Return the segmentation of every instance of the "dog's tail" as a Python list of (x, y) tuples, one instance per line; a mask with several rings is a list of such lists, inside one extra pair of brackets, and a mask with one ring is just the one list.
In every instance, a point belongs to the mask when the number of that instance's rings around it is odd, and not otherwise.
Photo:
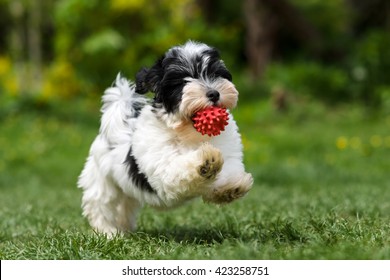
[(146, 98), (140, 95), (135, 92), (135, 85), (126, 79), (122, 77), (119, 72), (112, 86), (106, 90), (102, 98), (103, 104), (101, 111), (102, 115), (100, 133), (106, 136), (107, 140), (112, 144), (118, 144), (128, 140), (123, 139), (123, 137), (129, 138), (128, 137), (131, 132), (133, 123), (131, 120), (138, 117), (142, 109), (147, 103)]

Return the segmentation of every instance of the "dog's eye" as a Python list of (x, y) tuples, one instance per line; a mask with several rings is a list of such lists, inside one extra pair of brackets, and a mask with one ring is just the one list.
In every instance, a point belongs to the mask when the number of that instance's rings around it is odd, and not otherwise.
[(187, 82), (188, 73), (186, 73), (175, 71), (170, 71), (166, 73), (164, 77), (164, 82), (167, 83), (171, 84), (173, 86), (180, 86), (185, 85), (188, 81)]
[(188, 81), (181, 79), (177, 79), (179, 80), (172, 81), (172, 85), (179, 87), (181, 86), (185, 86), (188, 82)]

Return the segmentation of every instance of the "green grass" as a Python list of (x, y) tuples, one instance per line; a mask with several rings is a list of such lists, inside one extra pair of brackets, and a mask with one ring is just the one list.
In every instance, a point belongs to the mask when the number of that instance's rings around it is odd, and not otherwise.
[(356, 106), (328, 108), (316, 103), (296, 103), (288, 113), (283, 114), (274, 111), (267, 101), (248, 104), (241, 103), (234, 112), (240, 127), (245, 147), (245, 163), (255, 179), (254, 189), (243, 199), (224, 207), (205, 204), (197, 200), (173, 211), (161, 212), (147, 207), (141, 212), (138, 231), (125, 237), (116, 237), (110, 240), (92, 231), (80, 212), (81, 191), (76, 188), (77, 177), (81, 170), (90, 145), (98, 131), (99, 103), (65, 103), (60, 107), (42, 112), (25, 108), (24, 112), (2, 114), (0, 130), (0, 259), (390, 259), (390, 193), (389, 189), (390, 151), (390, 117), (384, 115), (368, 117), (364, 109)]

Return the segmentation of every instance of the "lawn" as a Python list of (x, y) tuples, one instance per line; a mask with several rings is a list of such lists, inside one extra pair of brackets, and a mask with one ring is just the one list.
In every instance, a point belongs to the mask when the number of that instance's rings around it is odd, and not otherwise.
[(92, 231), (80, 212), (81, 191), (76, 188), (77, 177), (81, 170), (90, 145), (98, 130), (99, 102), (67, 102), (40, 110), (24, 107), (16, 111), (10, 110), (0, 116), (0, 259), (390, 259), (390, 125), (390, 117), (383, 114), (370, 114), (359, 105), (326, 106), (313, 102), (296, 102), (287, 113), (276, 112), (267, 100), (249, 103), (243, 103), (233, 112), (240, 127), (245, 148), (245, 162), (248, 170), (254, 174), (255, 184), (252, 190), (245, 198), (224, 207), (206, 204), (196, 200), (178, 209), (162, 212), (146, 207), (140, 214), (138, 232), (109, 240)]

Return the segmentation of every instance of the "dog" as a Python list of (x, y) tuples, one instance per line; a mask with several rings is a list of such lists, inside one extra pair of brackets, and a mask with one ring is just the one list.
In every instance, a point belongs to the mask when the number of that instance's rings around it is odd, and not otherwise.
[[(151, 68), (142, 68), (136, 75), (135, 83), (129, 81), (118, 74), (113, 85), (106, 90), (102, 98), (101, 123), (99, 133), (91, 146), (88, 158), (78, 180), (78, 187), (83, 190), (82, 202), (83, 214), (96, 231), (111, 235), (134, 231), (136, 227), (137, 214), (143, 205), (147, 204), (160, 209), (166, 209), (178, 206), (196, 197), (202, 197), (204, 201), (217, 204), (225, 204), (244, 196), (251, 189), (253, 182), (252, 174), (246, 172), (244, 167), (241, 137), (236, 124), (229, 110), (236, 106), (238, 99), (238, 92), (232, 82), (232, 76), (221, 59), (218, 50), (203, 43), (189, 41), (182, 45), (171, 47)], [(196, 112), (210, 106), (226, 108), (229, 115), (229, 123), (219, 136), (203, 135), (195, 130), (192, 118)], [(150, 91), (154, 98), (149, 98), (144, 95)]]

